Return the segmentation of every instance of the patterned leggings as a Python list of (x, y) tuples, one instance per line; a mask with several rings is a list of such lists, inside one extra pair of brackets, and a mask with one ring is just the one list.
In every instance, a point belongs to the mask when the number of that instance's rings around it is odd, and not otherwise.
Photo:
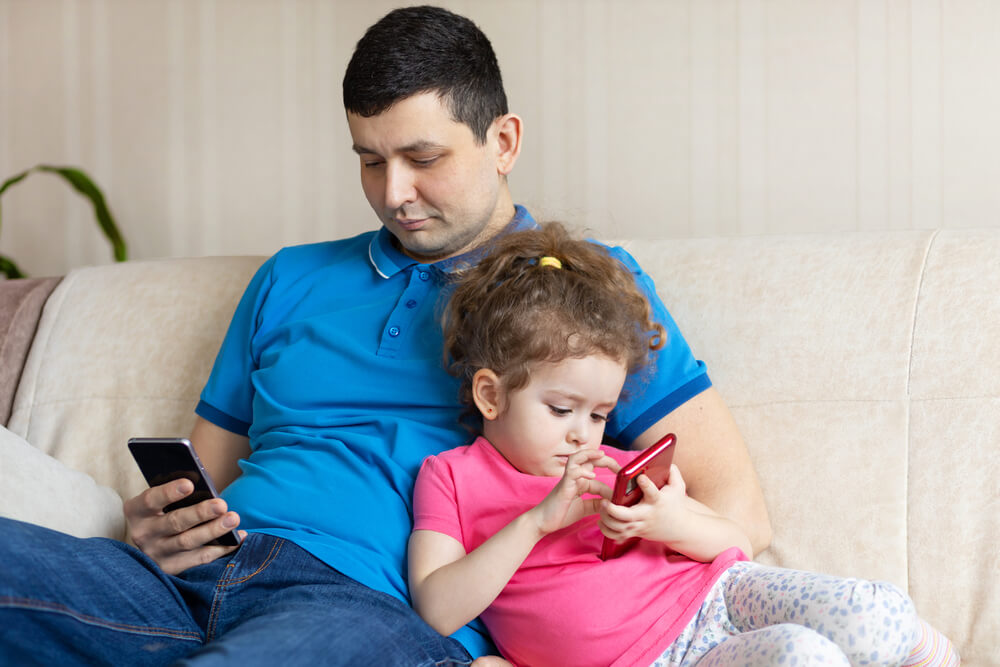
[(908, 596), (891, 584), (838, 577), (740, 562), (729, 568), (715, 584), (697, 614), (681, 634), (655, 663), (654, 667), (684, 667), (697, 664), (701, 667), (728, 665), (899, 665), (905, 660), (920, 634), (920, 621)]

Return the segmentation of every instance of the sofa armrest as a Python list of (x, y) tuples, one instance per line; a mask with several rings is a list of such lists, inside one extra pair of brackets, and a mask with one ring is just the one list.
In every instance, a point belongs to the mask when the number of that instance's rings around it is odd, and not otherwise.
[(0, 425), (6, 425), (10, 417), (14, 397), (44, 304), (55, 287), (61, 281), (60, 277), (11, 280), (0, 281)]

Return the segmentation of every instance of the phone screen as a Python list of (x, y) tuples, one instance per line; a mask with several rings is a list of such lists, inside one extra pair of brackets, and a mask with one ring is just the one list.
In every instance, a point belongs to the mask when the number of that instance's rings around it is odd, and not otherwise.
[[(158, 486), (182, 478), (188, 478), (195, 486), (192, 494), (176, 502), (166, 506), (163, 511), (168, 512), (219, 496), (189, 440), (182, 438), (133, 438), (128, 441), (129, 448), (141, 471), (150, 487)], [(230, 532), (210, 543), (227, 546), (235, 546), (239, 544), (238, 534)]]

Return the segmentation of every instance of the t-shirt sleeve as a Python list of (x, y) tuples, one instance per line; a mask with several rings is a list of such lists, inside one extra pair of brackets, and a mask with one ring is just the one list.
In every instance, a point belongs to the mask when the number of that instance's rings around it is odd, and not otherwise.
[[(422, 465), (415, 484), (413, 501), (414, 521), (414, 530), (428, 530), (448, 535), (465, 545), (459, 520), (455, 486), (451, 466), (436, 456), (428, 456)], [(461, 642), (473, 657), (479, 657), (483, 655), (499, 655), (480, 619), (476, 618), (450, 636)]]
[(436, 456), (430, 456), (423, 462), (415, 484), (413, 501), (414, 523), (414, 530), (429, 530), (447, 535), (465, 544), (458, 514), (458, 507), (454, 482), (451, 467)]
[(691, 398), (712, 386), (704, 363), (696, 359), (674, 320), (658, 295), (652, 279), (641, 268), (633, 257), (621, 247), (612, 247), (608, 250), (633, 273), (637, 284), (651, 304), (653, 319), (662, 325), (666, 331), (665, 344), (661, 349), (653, 352), (649, 367), (628, 377), (618, 405), (612, 413), (606, 431), (626, 447), (658, 421)]
[(236, 309), (195, 411), (201, 417), (229, 431), (246, 436), (253, 420), (253, 388), (251, 376), (258, 366), (253, 344), (254, 337), (261, 325), (261, 313), (263, 304), (272, 286), (275, 257), (272, 257), (260, 267), (248, 285)]

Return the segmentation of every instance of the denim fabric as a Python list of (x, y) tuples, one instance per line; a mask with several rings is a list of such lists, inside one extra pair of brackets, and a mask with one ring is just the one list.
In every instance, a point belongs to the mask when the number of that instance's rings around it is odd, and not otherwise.
[(472, 659), (456, 640), (440, 636), (401, 601), (366, 587), (337, 572), (289, 541), (253, 533), (234, 554), (175, 576), (164, 574), (151, 560), (130, 545), (102, 538), (80, 539), (32, 525), (0, 518), (0, 665), (240, 665), (387, 665), (428, 666), (469, 665)]

